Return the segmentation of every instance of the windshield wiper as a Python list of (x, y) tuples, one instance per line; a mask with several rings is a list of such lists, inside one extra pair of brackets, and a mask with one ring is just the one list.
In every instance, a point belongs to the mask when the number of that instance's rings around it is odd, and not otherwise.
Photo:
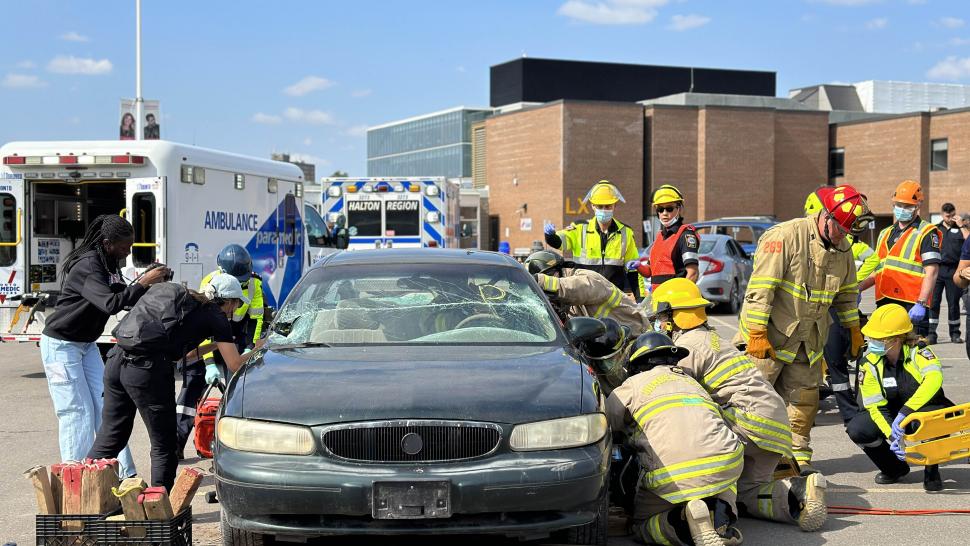
[(332, 347), (331, 344), (324, 342), (302, 342), (300, 343), (296, 343), (273, 345), (268, 345), (266, 348), (270, 350), (281, 350), (303, 348), (323, 347), (328, 348)]

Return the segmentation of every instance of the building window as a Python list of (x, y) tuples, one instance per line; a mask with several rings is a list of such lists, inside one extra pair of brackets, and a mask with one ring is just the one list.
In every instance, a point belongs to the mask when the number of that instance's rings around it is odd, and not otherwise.
[(832, 179), (842, 177), (844, 176), (844, 148), (831, 148), (829, 155), (829, 177)]
[(944, 171), (948, 170), (948, 139), (931, 140), (931, 154), (930, 171)]

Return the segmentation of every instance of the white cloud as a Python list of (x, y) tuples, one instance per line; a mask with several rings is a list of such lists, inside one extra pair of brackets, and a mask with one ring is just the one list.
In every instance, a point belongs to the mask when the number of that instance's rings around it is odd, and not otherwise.
[(306, 146), (308, 147), (312, 145), (313, 141), (310, 137), (305, 137), (303, 141), (304, 146)]
[(373, 93), (371, 89), (360, 89), (352, 92), (351, 96), (355, 98), (361, 98), (369, 96)]
[(94, 59), (60, 55), (51, 60), (47, 66), (47, 70), (54, 73), (65, 74), (96, 75), (101, 75), (110, 73), (113, 67), (112, 63), (107, 59), (96, 60)]
[(604, 0), (600, 1), (580, 0), (569, 0), (560, 6), (557, 13), (575, 20), (588, 23), (608, 25), (643, 24), (652, 21), (657, 15), (657, 8), (667, 4), (668, 0)]
[(907, 0), (907, 3), (911, 5), (922, 5), (927, 3), (927, 0)]
[(821, 2), (832, 5), (841, 6), (858, 6), (876, 3), (883, 1), (881, 0), (820, 0)]
[(36, 65), (33, 61), (29, 60), (25, 60), (18, 62), (16, 65), (17, 68), (26, 69), (32, 69), (36, 67)]
[(322, 77), (314, 76), (307, 76), (298, 82), (287, 87), (282, 91), (286, 94), (292, 96), (303, 96), (313, 92), (323, 90), (333, 86), (334, 82)]
[(74, 31), (71, 31), (63, 34), (59, 37), (61, 40), (75, 42), (89, 42), (89, 37), (80, 34)]
[(466, 68), (462, 65), (460, 65), (456, 67), (456, 71), (460, 73), (464, 73), (466, 72)]
[(356, 125), (348, 128), (345, 132), (348, 136), (357, 137), (365, 136), (367, 132), (367, 125)]
[(69, 118), (68, 122), (73, 125), (79, 125), (81, 122), (81, 118), (77, 116), (76, 116)]
[(291, 121), (316, 125), (331, 125), (335, 122), (331, 113), (318, 110), (305, 110), (293, 107), (289, 107), (284, 110), (283, 117)]
[(880, 17), (878, 18), (872, 19), (866, 22), (866, 28), (870, 30), (877, 30), (886, 28), (889, 22), (888, 18), (884, 17)]
[(258, 112), (252, 116), (251, 121), (255, 123), (266, 124), (278, 124), (282, 122), (282, 118), (280, 116), (262, 113), (263, 112)]
[(684, 31), (689, 30), (703, 26), (710, 22), (712, 18), (694, 14), (690, 14), (688, 15), (673, 15), (671, 18), (671, 24), (667, 27), (671, 30), (678, 31)]
[(34, 75), (28, 75), (8, 73), (0, 83), (3, 87), (12, 88), (34, 88), (45, 87), (47, 84)]
[(970, 38), (963, 38), (955, 37), (950, 39), (948, 43), (952, 46), (959, 46), (970, 45)]
[(970, 78), (970, 57), (960, 58), (955, 56), (951, 56), (939, 62), (927, 72), (927, 76), (932, 79), (956, 81)]
[(937, 22), (937, 24), (943, 27), (951, 29), (955, 29), (963, 27), (965, 25), (965, 21), (963, 19), (955, 17), (941, 17)]

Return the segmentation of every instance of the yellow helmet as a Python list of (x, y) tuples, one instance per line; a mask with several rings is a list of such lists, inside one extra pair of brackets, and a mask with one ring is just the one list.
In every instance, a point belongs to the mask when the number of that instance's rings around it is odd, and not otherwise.
[(582, 201), (587, 202), (593, 205), (612, 205), (618, 202), (626, 202), (617, 187), (607, 180), (601, 180), (593, 185)]
[(694, 282), (685, 278), (673, 278), (659, 285), (652, 295), (651, 305), (654, 316), (667, 311), (672, 311), (674, 325), (682, 329), (694, 328), (706, 322), (707, 318), (705, 309), (711, 302), (702, 297), (700, 290)]
[(804, 212), (805, 216), (812, 216), (819, 212), (823, 210), (823, 205), (816, 192), (812, 192), (807, 198), (804, 205)]
[(897, 304), (887, 304), (876, 309), (870, 317), (867, 324), (862, 329), (862, 333), (867, 337), (874, 339), (885, 339), (908, 333), (913, 329), (913, 325), (905, 308)]
[(654, 192), (652, 205), (656, 206), (657, 205), (670, 203), (683, 202), (684, 198), (681, 192), (675, 187), (672, 185), (666, 184), (661, 186)]

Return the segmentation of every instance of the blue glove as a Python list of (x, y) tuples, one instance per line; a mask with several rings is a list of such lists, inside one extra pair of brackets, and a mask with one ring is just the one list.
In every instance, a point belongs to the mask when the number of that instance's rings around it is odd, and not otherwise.
[(627, 272), (633, 272), (638, 271), (638, 267), (640, 262), (640, 259), (637, 259), (629, 261), (625, 265)]
[(544, 225), (544, 234), (549, 235), (554, 234), (556, 231), (555, 225), (553, 223), (547, 222)]
[(915, 303), (908, 313), (911, 321), (915, 323), (920, 322), (925, 318), (927, 309), (923, 304)]
[(903, 444), (901, 444), (899, 439), (893, 440), (890, 444), (890, 448), (891, 450), (899, 460), (904, 461), (906, 460), (905, 448)]
[(892, 431), (891, 436), (892, 440), (897, 440), (903, 437), (904, 433), (901, 424), (905, 417), (904, 415), (900, 413), (895, 418), (891, 426)]
[(214, 364), (207, 364), (205, 374), (205, 380), (208, 385), (214, 384), (222, 378), (222, 374), (217, 365), (213, 363)]

